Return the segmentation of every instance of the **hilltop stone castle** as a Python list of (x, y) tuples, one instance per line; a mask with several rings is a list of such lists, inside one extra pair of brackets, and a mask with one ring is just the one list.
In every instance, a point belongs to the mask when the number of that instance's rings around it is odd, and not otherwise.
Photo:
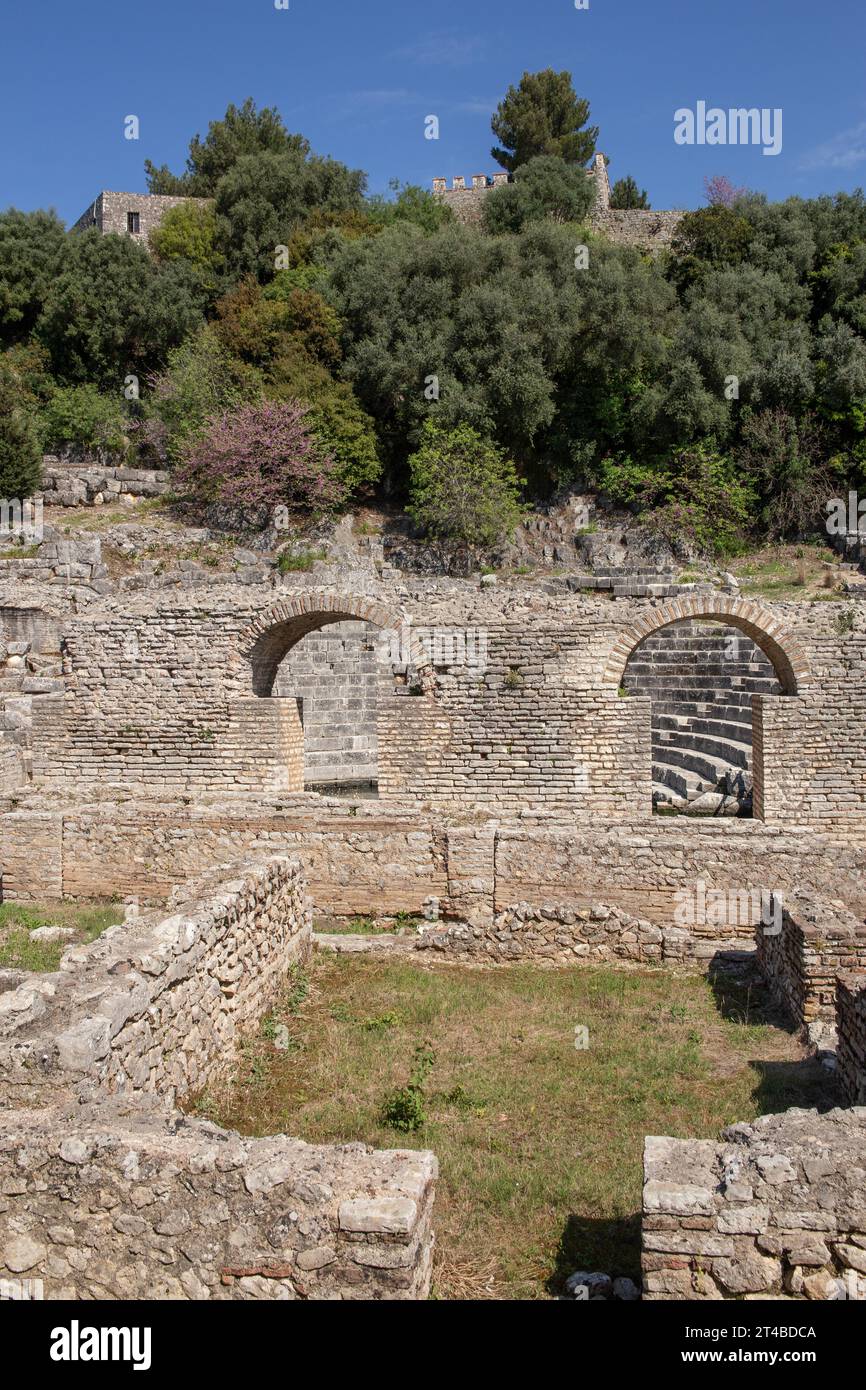
[[(683, 215), (683, 210), (661, 211), (637, 209), (613, 209), (610, 205), (611, 192), (605, 157), (602, 153), (597, 153), (587, 176), (594, 182), (595, 202), (591, 217), (591, 226), (619, 245), (630, 245), (648, 249), (658, 249), (669, 244)], [(454, 176), (450, 190), (444, 177), (433, 179), (433, 194), (451, 208), (458, 222), (469, 225), (481, 224), (483, 201), (489, 192), (508, 183), (509, 175), (502, 170), (490, 175), (474, 174), (468, 186), (464, 176)]]
[[(591, 217), (592, 226), (616, 243), (651, 250), (669, 245), (682, 215), (682, 211), (624, 210), (610, 208), (610, 186), (604, 155), (599, 153), (587, 175), (595, 185), (595, 204)], [(209, 200), (181, 197), (102, 190), (70, 230), (80, 231), (95, 227), (103, 234), (127, 235), (147, 245), (152, 232), (159, 227), (169, 209), (188, 202), (204, 203)], [(454, 176), (450, 190), (446, 178), (434, 178), (433, 194), (451, 208), (459, 222), (465, 225), (481, 225), (483, 200), (488, 192), (509, 183), (509, 175), (502, 170), (491, 175), (474, 174), (468, 186), (464, 176)]]

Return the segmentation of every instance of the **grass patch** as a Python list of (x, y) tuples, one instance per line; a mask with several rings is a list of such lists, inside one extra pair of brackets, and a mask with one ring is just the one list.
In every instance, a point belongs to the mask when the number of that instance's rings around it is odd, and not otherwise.
[[(89, 943), (96, 939), (109, 927), (124, 921), (124, 908), (116, 904), (59, 902), (45, 905), (16, 903), (0, 903), (0, 968), (51, 972), (57, 969), (63, 952), (71, 946)], [(75, 935), (56, 941), (33, 940), (31, 933), (44, 925), (71, 928)]]
[[(276, 1010), (290, 1037), (281, 1050), (262, 1037), (246, 1045), (231, 1085), (198, 1101), (199, 1111), (244, 1134), (290, 1133), (311, 1142), (365, 1141), (378, 1147), (430, 1147), (441, 1162), (435, 1214), (437, 1253), (434, 1292), (440, 1298), (538, 1298), (560, 1290), (565, 1277), (579, 1267), (638, 1277), (642, 1147), (645, 1134), (714, 1137), (724, 1125), (788, 1106), (821, 1104), (827, 1096), (827, 1075), (774, 1020), (760, 986), (731, 982), (712, 985), (703, 977), (594, 967), (550, 969), (521, 964), (499, 969), (410, 963), (398, 959), (316, 956), (309, 969), (309, 993), (294, 1010)], [(578, 1028), (589, 1030), (589, 1048), (575, 1047)]]

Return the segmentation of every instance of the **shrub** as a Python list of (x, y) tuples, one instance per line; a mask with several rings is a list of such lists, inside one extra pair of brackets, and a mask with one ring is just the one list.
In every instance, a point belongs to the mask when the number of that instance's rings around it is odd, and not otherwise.
[(222, 344), (212, 326), (208, 325), (168, 355), (166, 367), (150, 379), (151, 393), (145, 405), (147, 418), (142, 428), (142, 439), (153, 446), (159, 455), (174, 464), (179, 463), (185, 451), (204, 430), (208, 419), (259, 399), (262, 393), (262, 376), (256, 369), (232, 357)]
[(422, 1127), (426, 1119), (424, 1108), (424, 1087), (435, 1060), (435, 1054), (427, 1042), (415, 1047), (412, 1071), (407, 1085), (392, 1092), (382, 1107), (381, 1118), (383, 1124), (403, 1132), (412, 1132)]
[(40, 420), (40, 429), (44, 445), (49, 451), (71, 446), (85, 453), (100, 450), (117, 454), (126, 452), (129, 444), (127, 433), (129, 422), (120, 400), (100, 393), (94, 385), (87, 385), (58, 389), (43, 408)]
[(422, 431), (420, 448), (410, 459), (410, 503), (407, 510), (413, 521), (431, 538), (472, 552), (494, 545), (513, 530), (524, 514), (519, 498), (520, 485), (513, 462), (499, 449), (468, 426), (461, 425), (449, 430), (442, 429), (434, 420), (428, 419)]
[(719, 454), (710, 440), (689, 447), (673, 450), (667, 462), (636, 463), (629, 458), (603, 460), (599, 467), (598, 480), (603, 490), (616, 502), (638, 506), (643, 524), (664, 538), (676, 551), (686, 542), (701, 553), (722, 555), (734, 552), (754, 513), (755, 501), (754, 494), (731, 460)]
[(244, 509), (271, 511), (282, 505), (301, 512), (319, 512), (331, 509), (343, 500), (344, 491), (337, 478), (334, 461), (310, 434), (306, 421), (307, 408), (297, 401), (282, 403), (268, 401), (244, 406), (209, 420), (203, 432), (188, 443), (176, 476), (178, 485), (199, 503), (220, 503)]

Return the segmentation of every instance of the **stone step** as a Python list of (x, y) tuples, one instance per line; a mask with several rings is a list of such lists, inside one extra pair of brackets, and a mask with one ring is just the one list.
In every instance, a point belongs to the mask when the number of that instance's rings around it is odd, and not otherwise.
[(657, 740), (653, 738), (653, 757), (667, 760), (672, 748), (687, 754), (694, 754), (698, 757), (708, 757), (733, 770), (750, 770), (752, 749), (751, 743), (743, 743), (717, 737), (713, 737), (690, 730), (668, 731)]
[[(734, 767), (724, 759), (708, 753), (703, 753), (666, 746), (658, 758), (653, 750), (653, 760), (654, 772), (658, 769), (674, 769), (687, 772), (703, 783), (703, 790), (714, 790), (724, 775), (735, 777), (745, 769)], [(666, 781), (667, 777), (660, 777), (659, 780)]]

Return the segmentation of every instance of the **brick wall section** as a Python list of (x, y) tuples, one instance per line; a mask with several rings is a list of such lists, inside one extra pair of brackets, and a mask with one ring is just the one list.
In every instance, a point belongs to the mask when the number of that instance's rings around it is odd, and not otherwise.
[(202, 699), (192, 704), (173, 699), (151, 700), (139, 696), (118, 710), (100, 710), (98, 703), (84, 705), (69, 695), (41, 701), (32, 711), (33, 778), (54, 786), (73, 774), (85, 784), (125, 783), (138, 795), (154, 794), (180, 795), (191, 790), (207, 793), (218, 789), (270, 793), (304, 791), (304, 741), (299, 702), (290, 698)]
[(277, 1299), (424, 1299), (429, 1291), (432, 1254), (430, 1223), (436, 1175), (436, 1157), (425, 1151), (375, 1151), (364, 1145), (314, 1146), (283, 1136), (249, 1140), (196, 1119), (116, 1108), (108, 1101), (92, 1116), (78, 1108), (6, 1112), (0, 1119), (0, 1183), (5, 1194), (0, 1212), (0, 1279), (43, 1279), (45, 1299), (178, 1299), (182, 1300)]
[[(0, 870), (7, 863), (14, 896), (88, 898), (110, 892), (159, 900), (178, 882), (211, 866), (252, 854), (297, 854), (304, 862), (313, 898), (322, 912), (337, 915), (419, 913), (428, 897), (438, 897), (447, 917), (485, 928), (511, 907), (586, 909), (602, 903), (665, 929), (683, 925), (690, 940), (753, 939), (763, 893), (781, 892), (786, 901), (806, 885), (832, 899), (843, 882), (849, 905), (866, 916), (866, 850), (820, 838), (802, 829), (781, 830), (746, 821), (709, 822), (679, 818), (658, 818), (606, 826), (517, 828), (465, 816), (456, 824), (429, 808), (406, 802), (392, 808), (375, 801), (346, 802), (298, 797), (278, 807), (234, 801), (210, 806), (106, 801), (51, 814), (19, 811), (0, 818)], [(730, 890), (732, 911), (723, 922), (698, 907), (701, 883), (708, 890)], [(683, 903), (696, 909), (681, 921)]]
[(750, 1125), (736, 1124), (723, 1133), (721, 1142), (652, 1137), (645, 1140), (642, 1236), (643, 1298), (650, 1301), (697, 1300), (747, 1297), (814, 1300), (866, 1298), (866, 1177), (862, 1159), (866, 1140), (866, 1108), (821, 1113), (799, 1110), (762, 1117)]
[(843, 973), (837, 981), (837, 1072), (841, 1086), (850, 1104), (856, 1106), (866, 1106), (866, 976), (862, 973)]
[(63, 818), (61, 814), (44, 811), (0, 815), (0, 900), (39, 901), (57, 899), (63, 896)]
[[(836, 632), (822, 605), (790, 605), (769, 610), (747, 601), (703, 596), (663, 603), (592, 599), (542, 600), (454, 585), (446, 591), (420, 588), (403, 610), (418, 626), (480, 626), (487, 636), (487, 666), (420, 668), (429, 689), (402, 674), (403, 684), (380, 695), (377, 723), (381, 796), (394, 801), (408, 796), (444, 809), (478, 807), (511, 819), (536, 811), (571, 821), (616, 823), (651, 814), (650, 702), (616, 697), (628, 657), (644, 636), (682, 618), (712, 617), (744, 631), (773, 655), (781, 683), (796, 694), (761, 698), (755, 761), (758, 812), (770, 824), (809, 827), (854, 844), (866, 843), (866, 661), (862, 633), (865, 617), (855, 610), (853, 631)], [(272, 591), (217, 585), (205, 595), (127, 597), (122, 614), (110, 600), (70, 624), (65, 639), (69, 708), (60, 722), (33, 732), (39, 746), (38, 777), (52, 793), (109, 780), (126, 781), (155, 795), (181, 787), (191, 794), (209, 794), (215, 784), (262, 792), (288, 788), (280, 743), (274, 731), (250, 747), (247, 761), (230, 743), (231, 701), (269, 695), (275, 674), (292, 643), (331, 620), (399, 625), (402, 610), (370, 596), (288, 591), (277, 603)], [(212, 757), (206, 757), (194, 730), (203, 725), (213, 732)], [(171, 734), (185, 723), (189, 738)], [(126, 725), (139, 732), (124, 740)]]
[(309, 635), (289, 651), (279, 668), (273, 693), (296, 696), (302, 701), (304, 742), (304, 776), (308, 783), (377, 781), (378, 772), (377, 749), (377, 706), (380, 665), (377, 654), (378, 629), (362, 623), (336, 623)]
[(801, 893), (787, 897), (780, 932), (775, 935), (760, 927), (757, 932), (757, 962), (774, 996), (812, 1043), (826, 1047), (835, 1045), (836, 999), (837, 978), (840, 972), (866, 969), (866, 923), (840, 903)]

